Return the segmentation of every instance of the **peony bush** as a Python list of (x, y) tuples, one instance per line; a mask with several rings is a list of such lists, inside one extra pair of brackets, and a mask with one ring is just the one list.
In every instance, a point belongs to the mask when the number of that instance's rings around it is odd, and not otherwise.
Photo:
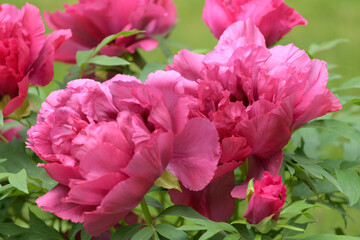
[[(321, 234), (314, 234), (307, 228), (316, 223), (315, 209), (321, 209), (325, 215), (331, 207), (342, 214), (345, 224), (353, 208), (358, 206), (360, 197), (359, 155), (360, 133), (357, 123), (345, 122), (343, 116), (355, 115), (359, 102), (356, 92), (358, 78), (327, 86), (333, 78), (331, 65), (313, 56), (316, 52), (334, 47), (338, 41), (312, 46), (309, 51), (302, 50), (293, 43), (283, 46), (275, 43), (296, 26), (308, 24), (301, 15), (282, 1), (234, 0), (205, 0), (202, 16), (217, 42), (213, 49), (193, 49), (168, 38), (177, 21), (176, 3), (171, 0), (101, 0), (80, 0), (72, 5), (64, 4), (64, 11), (44, 12), (45, 22), (53, 32), (44, 36), (45, 28), (38, 8), (28, 3), (20, 9), (8, 4), (0, 4), (1, 34), (0, 42), (1, 64), (0, 109), (0, 239), (128, 239), (139, 240), (154, 239), (247, 240), (270, 239), (359, 239), (340, 228)], [(54, 59), (71, 65), (61, 82), (54, 75)], [(149, 56), (157, 56), (153, 50), (159, 47), (167, 60), (148, 61)], [(52, 82), (50, 94), (43, 86)]]

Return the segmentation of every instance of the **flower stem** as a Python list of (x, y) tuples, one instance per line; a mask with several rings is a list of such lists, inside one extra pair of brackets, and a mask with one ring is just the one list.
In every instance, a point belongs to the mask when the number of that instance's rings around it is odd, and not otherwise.
[(145, 199), (144, 197), (141, 202), (141, 205), (142, 211), (144, 215), (145, 220), (148, 225), (152, 225), (153, 224), (149, 209)]
[(1, 133), (0, 135), (0, 140), (6, 143), (10, 143), (9, 142)]

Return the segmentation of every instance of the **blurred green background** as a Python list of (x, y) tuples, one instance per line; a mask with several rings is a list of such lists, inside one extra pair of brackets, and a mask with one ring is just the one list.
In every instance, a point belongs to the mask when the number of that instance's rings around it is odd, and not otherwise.
[[(301, 48), (307, 50), (311, 43), (320, 43), (330, 41), (336, 39), (345, 39), (349, 41), (342, 43), (332, 50), (319, 53), (313, 56), (339, 66), (331, 72), (341, 74), (343, 77), (342, 82), (360, 75), (360, 0), (289, 0), (285, 2), (294, 8), (308, 20), (308, 26), (303, 26), (295, 27), (292, 32), (285, 36), (278, 44), (284, 45), (292, 43)], [(204, 4), (204, 0), (174, 0), (178, 8), (178, 23), (171, 35), (170, 39), (184, 44), (196, 49), (210, 49), (214, 47), (217, 41), (212, 35), (202, 19), (202, 9)], [(334, 233), (334, 229), (338, 227), (344, 227), (344, 223), (341, 217), (340, 213), (330, 210), (318, 209), (315, 214), (319, 222), (308, 226), (308, 234), (323, 233)], [(77, 1), (71, 0), (64, 1), (54, 0), (29, 0), (29, 2), (37, 6), (43, 11), (54, 12), (56, 9), (63, 10), (62, 5), (66, 3), (74, 3)], [(354, 236), (360, 236), (360, 214), (357, 208), (348, 209), (353, 219), (349, 219), (345, 233)], [(144, 53), (145, 58), (149, 61), (156, 60), (162, 62), (166, 60), (161, 51), (157, 48), (154, 52)], [(56, 64), (55, 75), (55, 79), (62, 80), (66, 72), (67, 65), (62, 64)], [(25, 0), (10, 0), (1, 2), (14, 4), (20, 7), (25, 4)], [(53, 84), (47, 89), (49, 90), (57, 86)]]

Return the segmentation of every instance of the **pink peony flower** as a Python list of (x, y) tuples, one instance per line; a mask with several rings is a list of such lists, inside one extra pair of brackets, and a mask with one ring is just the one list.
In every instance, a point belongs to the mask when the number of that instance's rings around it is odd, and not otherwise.
[[(18, 133), (25, 127), (21, 126), (15, 126), (8, 128), (5, 131), (4, 129), (0, 129), (0, 133), (7, 141), (11, 142), (13, 138), (21, 139), (23, 137)], [(14, 120), (10, 119), (5, 119), (4, 122), (5, 126), (14, 122)], [(0, 137), (0, 141), (4, 141), (1, 139)]]
[[(277, 46), (271, 49), (266, 48), (265, 39), (252, 21), (234, 23), (224, 33), (213, 51), (205, 55), (197, 54), (184, 50), (174, 57), (174, 64), (167, 66), (167, 70), (174, 70), (178, 72), (192, 84), (196, 84), (198, 90), (189, 94), (198, 99), (198, 105), (192, 105), (190, 110), (193, 117), (202, 117), (208, 119), (215, 124), (220, 138), (222, 153), (213, 181), (217, 181), (225, 174), (235, 169), (248, 157), (248, 175), (246, 181), (240, 186), (235, 187), (232, 192), (232, 197), (245, 198), (246, 189), (249, 179), (261, 180), (265, 171), (269, 171), (273, 175), (277, 175), (280, 169), (282, 161), (282, 149), (288, 142), (291, 136), (291, 132), (311, 120), (327, 113), (341, 109), (341, 104), (335, 96), (326, 86), (328, 75), (325, 62), (315, 59), (310, 59), (306, 53), (291, 44), (286, 46)], [(205, 205), (200, 208), (195, 206), (202, 214), (207, 215), (202, 209), (206, 209)], [(172, 196), (173, 201), (178, 202), (179, 194)], [(186, 191), (181, 199), (186, 204), (185, 195), (190, 196)], [(231, 217), (229, 210), (227, 218)]]
[(88, 50), (95, 47), (107, 36), (123, 31), (134, 29), (145, 30), (146, 34), (140, 34), (128, 37), (120, 37), (116, 39), (114, 43), (109, 46), (104, 47), (99, 53), (111, 56), (118, 56), (127, 51), (133, 53), (137, 47), (148, 51), (154, 49), (157, 45), (157, 41), (150, 36), (167, 33), (174, 24), (176, 20), (176, 8), (172, 0), (133, 0), (129, 1), (125, 0), (80, 0), (80, 2), (70, 6), (65, 4), (66, 12), (61, 12), (57, 11), (51, 14), (45, 12), (45, 18), (48, 25), (53, 29), (65, 29), (70, 28), (73, 32), (73, 36), (61, 46), (55, 56), (57, 60), (72, 63), (76, 61), (75, 57), (78, 50)]
[(220, 38), (225, 29), (235, 22), (240, 21), (244, 21), (248, 19), (252, 19), (257, 27), (258, 27), (265, 38), (267, 46), (270, 46), (279, 40), (294, 27), (298, 25), (306, 25), (307, 21), (298, 13), (294, 11), (294, 9), (285, 4), (283, 0), (206, 0), (205, 6), (203, 12), (203, 18), (206, 24), (216, 38)]
[(280, 175), (273, 177), (269, 172), (265, 172), (263, 177), (261, 181), (256, 181), (254, 185), (254, 191), (251, 197), (246, 211), (244, 215), (248, 222), (252, 224), (257, 224), (261, 222), (264, 218), (269, 217), (273, 215), (272, 219), (276, 221), (278, 220), (280, 212), (285, 202), (286, 196), (286, 189), (285, 184), (281, 183), (281, 179), (282, 179)]
[(168, 84), (171, 89), (164, 86), (161, 91), (155, 87), (156, 83), (170, 77), (180, 80), (181, 76), (175, 72), (159, 72), (151, 75), (146, 85), (134, 77), (123, 75), (118, 75), (103, 84), (87, 79), (73, 81), (68, 84), (66, 89), (51, 93), (38, 114), (37, 124), (28, 131), (30, 148), (48, 163), (40, 164), (59, 185), (40, 198), (36, 202), (43, 210), (51, 212), (64, 219), (69, 219), (74, 222), (85, 222), (84, 227), (91, 235), (97, 235), (115, 225), (140, 203), (143, 197), (152, 186), (155, 180), (160, 177), (167, 166), (171, 167), (171, 171), (190, 189), (203, 189), (208, 183), (214, 174), (219, 157), (219, 147), (216, 129), (209, 121), (200, 118), (188, 119), (188, 104), (192, 102), (192, 97), (185, 95), (185, 86)]
[(65, 40), (71, 36), (70, 30), (57, 31), (49, 35), (44, 36), (45, 29), (42, 20), (39, 9), (28, 3), (20, 10), (13, 5), (5, 4), (0, 5), (0, 18), (1, 22), (0, 33), (0, 100), (5, 97), (9, 97), (11, 101), (8, 101), (3, 109), (3, 114), (6, 116), (22, 105), (27, 95), (29, 83), (40, 86), (45, 86), (53, 79), (53, 65), (55, 49)]

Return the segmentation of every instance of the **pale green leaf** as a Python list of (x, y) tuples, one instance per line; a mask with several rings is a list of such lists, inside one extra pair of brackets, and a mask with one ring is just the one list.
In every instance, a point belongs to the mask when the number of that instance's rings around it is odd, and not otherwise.
[(328, 119), (324, 119), (322, 120), (316, 120), (306, 124), (302, 127), (309, 128), (318, 128), (323, 129), (334, 132), (342, 136), (347, 138), (352, 139), (360, 143), (360, 131), (352, 127), (346, 123), (338, 120)]
[(178, 229), (171, 225), (163, 224), (159, 224), (155, 226), (156, 231), (161, 235), (169, 239), (176, 240), (188, 240), (190, 239), (188, 235), (184, 232), (183, 231)]
[(336, 169), (336, 173), (337, 179), (344, 193), (349, 199), (349, 206), (352, 206), (358, 202), (360, 198), (360, 178), (357, 172), (350, 170), (340, 170)]
[(146, 240), (150, 239), (153, 236), (154, 232), (153, 228), (149, 226), (146, 227), (137, 232), (131, 239), (132, 240)]
[(325, 42), (320, 44), (316, 44), (314, 43), (310, 45), (308, 52), (311, 55), (313, 55), (319, 52), (329, 50), (337, 46), (338, 44), (343, 43), (349, 41), (345, 39), (336, 39), (328, 42)]
[(313, 235), (305, 238), (302, 240), (358, 240), (360, 239), (359, 237), (355, 237), (339, 235), (323, 234), (319, 235)]
[(27, 182), (27, 177), (26, 170), (24, 169), (22, 170), (16, 174), (10, 174), (8, 178), (10, 184), (19, 190), (23, 192), (28, 193)]
[(97, 55), (99, 56), (95, 56), (88, 61), (90, 63), (92, 63), (97, 65), (106, 66), (119, 66), (130, 65), (130, 62), (129, 62), (124, 59), (117, 57), (111, 57), (104, 55)]

